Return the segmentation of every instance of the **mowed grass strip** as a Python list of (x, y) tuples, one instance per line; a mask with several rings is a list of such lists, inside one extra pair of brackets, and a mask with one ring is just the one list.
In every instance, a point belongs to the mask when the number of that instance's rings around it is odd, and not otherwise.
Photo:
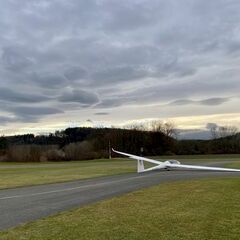
[(161, 239), (168, 240), (206, 240), (225, 240), (234, 239), (239, 240), (240, 232), (240, 178), (234, 178), (186, 181), (180, 182), (163, 184), (143, 190), (137, 191), (120, 197), (116, 197), (110, 200), (106, 200), (89, 206), (62, 213), (56, 216), (50, 217), (27, 224), (4, 232), (0, 232), (0, 240), (7, 240), (74, 240), (78, 239), (85, 240), (118, 240), (122, 239), (141, 240), (157, 240)]
[(240, 154), (213, 154), (209, 155), (180, 155), (166, 156), (152, 157), (155, 159), (176, 159), (182, 161), (183, 163), (186, 162), (195, 162), (193, 161), (200, 162), (211, 162), (218, 161), (216, 162), (227, 161), (240, 161)]
[[(64, 162), (54, 163), (0, 163), (0, 189), (12, 188), (17, 187), (34, 185), (69, 181), (103, 176), (135, 172), (136, 170), (136, 161), (132, 160), (118, 158), (110, 160), (106, 159), (83, 161)], [(225, 161), (240, 161), (240, 155), (197, 155), (193, 156), (189, 155), (190, 156), (169, 156), (153, 157), (156, 159), (162, 159), (162, 161), (169, 159), (177, 159), (184, 163), (192, 162), (190, 163), (197, 163), (201, 162), (203, 164), (208, 162)]]
[(227, 167), (235, 168), (239, 168), (240, 170), (240, 161), (236, 162), (234, 162), (230, 164), (227, 164)]
[(103, 176), (126, 173), (132, 172), (136, 171), (136, 162), (134, 161), (123, 159), (112, 159), (114, 160), (98, 159), (100, 160), (95, 160), (72, 162), (51, 163), (13, 164), (0, 164), (0, 189), (12, 188), (17, 187), (51, 183), (62, 182), (74, 180), (84, 179)]

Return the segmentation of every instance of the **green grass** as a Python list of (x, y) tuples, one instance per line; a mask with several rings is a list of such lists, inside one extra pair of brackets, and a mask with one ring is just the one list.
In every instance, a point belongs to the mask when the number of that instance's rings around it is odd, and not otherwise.
[(222, 155), (217, 154), (215, 155), (182, 155), (166, 156), (154, 157), (152, 158), (165, 159), (176, 159), (185, 162), (195, 162), (193, 161), (202, 162), (206, 162), (223, 161), (240, 161), (240, 154), (220, 154)]
[(227, 164), (228, 167), (236, 168), (240, 168), (240, 161), (236, 162), (234, 162), (230, 164)]
[(220, 240), (239, 239), (240, 233), (240, 178), (228, 178), (222, 179), (197, 180), (163, 184), (143, 190), (132, 193), (94, 204), (40, 220), (0, 233), (0, 240), (74, 240), (78, 239), (85, 240), (118, 240), (122, 239), (141, 240), (149, 239), (154, 240), (214, 240), (212, 239)]
[[(41, 184), (61, 182), (96, 177), (133, 172), (137, 171), (136, 170), (136, 163), (134, 160), (120, 159), (114, 159), (110, 160), (104, 159), (99, 160), (83, 161), (70, 162), (48, 163), (0, 163), (0, 189), (11, 188), (23, 186), (36, 185)], [(218, 161), (222, 161), (226, 160), (230, 162), (235, 161), (240, 161), (240, 155), (199, 155), (195, 156), (168, 156), (154, 157), (160, 159), (170, 159), (172, 158), (177, 159), (183, 162), (202, 162), (202, 163)]]
[(24, 186), (52, 183), (68, 181), (82, 179), (104, 176), (109, 175), (126, 173), (135, 171), (136, 167), (136, 162), (133, 161), (116, 159), (112, 160), (101, 159), (101, 160), (84, 161), (72, 162), (48, 163), (37, 163), (15, 164), (0, 164), (0, 189), (10, 188)]

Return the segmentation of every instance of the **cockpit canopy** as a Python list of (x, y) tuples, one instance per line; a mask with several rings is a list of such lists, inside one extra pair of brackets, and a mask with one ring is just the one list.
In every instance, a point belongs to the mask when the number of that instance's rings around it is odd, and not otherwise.
[(176, 160), (169, 160), (167, 161), (171, 164), (180, 164), (180, 162)]

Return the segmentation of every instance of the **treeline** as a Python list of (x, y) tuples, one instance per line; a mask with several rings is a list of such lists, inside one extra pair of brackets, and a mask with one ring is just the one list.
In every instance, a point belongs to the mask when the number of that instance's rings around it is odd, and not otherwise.
[(86, 159), (105, 158), (109, 156), (109, 147), (113, 147), (119, 150), (139, 155), (151, 156), (158, 155), (162, 155), (215, 154), (240, 153), (240, 134), (236, 133), (231, 136), (216, 138), (212, 140), (176, 140), (169, 131), (170, 127), (166, 128), (164, 132), (159, 128), (152, 129), (151, 131), (135, 129), (97, 128), (69, 128), (62, 131), (58, 131), (53, 134), (38, 136), (31, 134), (4, 137), (0, 137), (0, 161), (28, 162), (76, 160)]
[(235, 135), (225, 137), (215, 138), (211, 140), (185, 140), (177, 141), (177, 145), (176, 154), (182, 155), (207, 154), (240, 154), (240, 133), (233, 134)]
[(58, 131), (47, 136), (35, 136), (32, 134), (13, 136), (1, 137), (0, 140), (1, 161), (15, 161), (19, 162), (26, 161), (35, 161), (33, 162), (44, 161), (75, 160), (101, 158), (106, 158), (109, 154), (109, 147), (113, 147), (117, 149), (122, 150), (136, 154), (155, 155), (172, 154), (171, 150), (175, 143), (177, 141), (161, 132), (146, 131), (142, 131), (134, 129), (98, 128), (69, 128), (63, 131)]

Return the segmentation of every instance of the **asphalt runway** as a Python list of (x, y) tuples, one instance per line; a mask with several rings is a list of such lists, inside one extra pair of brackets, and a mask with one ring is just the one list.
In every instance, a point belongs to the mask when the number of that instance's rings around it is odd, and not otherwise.
[(133, 191), (166, 182), (200, 178), (234, 176), (240, 176), (240, 173), (222, 172), (198, 171), (181, 171), (174, 170), (170, 171), (158, 171), (139, 174), (135, 173), (96, 178), (86, 180), (82, 180), (64, 183), (52, 184), (4, 190), (0, 190), (0, 230), (4, 230), (11, 227), (58, 213), (62, 211), (85, 205)]

